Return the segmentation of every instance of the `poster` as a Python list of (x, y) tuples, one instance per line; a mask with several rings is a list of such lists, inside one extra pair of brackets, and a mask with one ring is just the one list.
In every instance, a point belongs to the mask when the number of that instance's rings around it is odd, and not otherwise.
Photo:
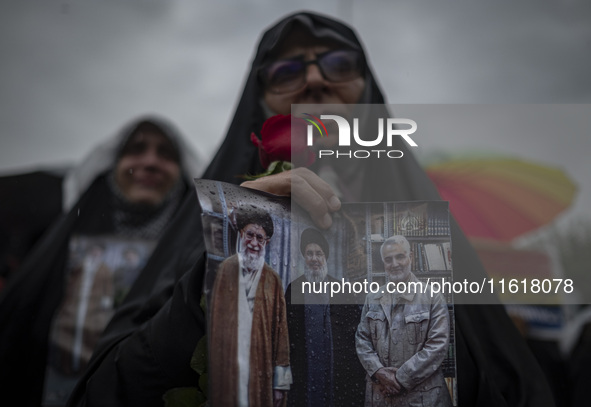
[(196, 186), (201, 209), (207, 253), (206, 292), (208, 317), (209, 364), (209, 397), (213, 405), (328, 405), (363, 405), (367, 397), (376, 406), (407, 405), (415, 400), (428, 400), (430, 405), (457, 406), (453, 295), (438, 294), (432, 284), (454, 281), (447, 202), (436, 201), (365, 203), (346, 203), (333, 216), (333, 225), (327, 230), (318, 229), (301, 209), (293, 206), (290, 200), (215, 181), (196, 180)]

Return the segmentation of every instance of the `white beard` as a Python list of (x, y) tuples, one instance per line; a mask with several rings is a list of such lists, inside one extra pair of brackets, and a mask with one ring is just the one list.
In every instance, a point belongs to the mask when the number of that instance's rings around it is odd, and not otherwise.
[(396, 284), (401, 282), (405, 282), (409, 281), (411, 276), (410, 270), (410, 266), (409, 264), (408, 269), (400, 273), (407, 273), (407, 275), (405, 276), (395, 276), (397, 277), (390, 276), (388, 272), (386, 272), (386, 283), (390, 282)]
[(265, 259), (265, 253), (267, 249), (263, 248), (256, 253), (246, 252), (246, 242), (241, 240), (239, 249), (237, 252), (237, 254), (243, 267), (247, 269), (250, 272), (254, 272), (259, 270), (263, 267)]
[(309, 267), (306, 264), (304, 268), (304, 273), (307, 280), (312, 283), (318, 283), (324, 281), (327, 275), (327, 263), (325, 262), (319, 270), (314, 270)]

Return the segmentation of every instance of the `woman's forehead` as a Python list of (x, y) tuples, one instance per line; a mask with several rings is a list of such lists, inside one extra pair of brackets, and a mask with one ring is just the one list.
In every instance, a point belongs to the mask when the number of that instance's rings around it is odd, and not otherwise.
[(288, 48), (286, 48), (278, 55), (277, 59), (283, 59), (290, 58), (298, 56), (305, 56), (310, 53), (317, 55), (328, 51), (335, 48), (324, 45), (311, 46), (299, 45), (295, 45)]
[(290, 32), (281, 43), (276, 46), (274, 50), (272, 59), (283, 59), (305, 54), (307, 52), (311, 51), (317, 54), (334, 49), (350, 48), (334, 39), (328, 38), (320, 38), (316, 37), (309, 32), (300, 27), (297, 27)]
[(174, 149), (176, 149), (175, 145), (168, 135), (159, 129), (155, 127), (151, 128), (139, 128), (133, 131), (128, 138), (122, 150), (134, 143), (147, 142), (153, 142), (164, 145), (169, 146)]
[(122, 147), (119, 154), (120, 157), (129, 154), (133, 148), (139, 144), (143, 144), (145, 143), (157, 146), (159, 148), (166, 148), (174, 157), (174, 161), (179, 161), (179, 151), (177, 145), (170, 136), (157, 126), (147, 126), (143, 127), (139, 127), (134, 130), (128, 138)]
[(133, 133), (129, 138), (129, 142), (137, 142), (152, 141), (157, 142), (162, 144), (166, 144), (174, 147), (173, 143), (167, 135), (160, 131), (149, 130), (143, 131), (138, 130)]

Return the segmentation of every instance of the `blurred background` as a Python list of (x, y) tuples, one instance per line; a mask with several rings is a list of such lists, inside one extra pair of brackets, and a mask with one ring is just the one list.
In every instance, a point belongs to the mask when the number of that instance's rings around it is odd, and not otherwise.
[[(157, 113), (171, 119), (205, 157), (211, 157), (221, 140), (240, 93), (257, 40), (264, 29), (286, 13), (307, 8), (336, 17), (354, 26), (367, 48), (373, 68), (390, 103), (494, 103), (591, 103), (591, 3), (580, 1), (562, 1), (559, 6), (533, 0), (520, 2), (500, 1), (476, 4), (466, 1), (436, 1), (344, 0), (296, 2), (259, 0), (204, 2), (187, 0), (49, 1), (3, 1), (0, 5), (0, 121), (2, 128), (0, 155), (1, 175), (44, 166), (67, 165), (75, 162), (96, 143), (116, 132), (124, 124), (140, 114)], [(573, 177), (584, 183), (590, 164), (575, 159), (589, 152), (590, 134), (569, 134), (566, 125), (555, 140), (570, 140), (549, 146), (533, 134), (499, 134), (495, 140), (477, 133), (458, 140), (451, 131), (432, 139), (421, 139), (419, 154), (440, 149), (456, 149), (498, 151), (564, 166)], [(591, 196), (588, 183), (578, 196)]]

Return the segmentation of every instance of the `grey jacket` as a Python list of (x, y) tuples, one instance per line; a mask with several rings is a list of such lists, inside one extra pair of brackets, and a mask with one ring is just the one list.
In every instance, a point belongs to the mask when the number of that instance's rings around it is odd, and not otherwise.
[[(366, 299), (356, 334), (356, 349), (360, 361), (367, 373), (365, 406), (379, 407), (386, 406), (452, 406), (447, 388), (440, 366), (448, 352), (449, 340), (449, 314), (444, 299), (439, 295), (431, 297), (429, 292), (412, 294), (389, 294), (386, 290), (386, 286), (382, 286), (384, 293), (369, 294)], [(397, 367), (396, 379), (405, 388), (401, 394), (390, 398), (384, 397), (372, 379), (373, 374), (382, 367)], [(415, 276), (411, 274), (411, 281), (418, 281)]]

